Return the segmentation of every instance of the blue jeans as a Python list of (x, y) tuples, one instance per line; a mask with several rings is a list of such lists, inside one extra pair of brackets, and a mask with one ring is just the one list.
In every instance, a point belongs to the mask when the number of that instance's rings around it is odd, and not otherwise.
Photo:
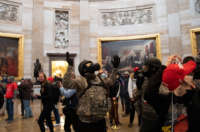
[(60, 122), (60, 117), (59, 113), (58, 108), (56, 108), (55, 104), (53, 110), (55, 116), (56, 124), (59, 124)]
[(12, 98), (10, 99), (6, 99), (6, 107), (8, 115), (8, 120), (11, 121), (13, 120), (13, 116), (14, 110)]
[(25, 113), (25, 117), (24, 115), (25, 118), (32, 117), (32, 111), (30, 107), (30, 100), (23, 100), (24, 107)]

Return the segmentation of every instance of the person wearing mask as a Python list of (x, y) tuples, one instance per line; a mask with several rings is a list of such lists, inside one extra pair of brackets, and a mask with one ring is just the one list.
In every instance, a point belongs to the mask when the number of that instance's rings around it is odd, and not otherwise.
[(136, 84), (136, 79), (134, 78), (134, 74), (132, 71), (130, 74), (128, 85), (128, 90), (130, 101), (130, 118), (128, 127), (132, 128), (131, 127), (133, 126), (133, 122), (135, 114), (135, 113), (134, 100), (135, 102), (133, 94), (135, 93), (137, 89)]
[[(119, 77), (120, 79), (120, 74), (119, 72), (116, 76), (116, 80), (117, 79), (114, 84), (110, 89), (110, 93), (111, 103), (112, 105), (111, 110), (109, 116), (110, 114), (110, 122), (111, 126), (114, 125), (119, 126), (121, 123), (119, 121), (118, 106), (118, 100), (120, 91), (121, 83)], [(114, 124), (113, 123), (114, 120)]]
[(144, 63), (143, 70), (144, 80), (142, 84), (141, 90), (141, 119), (140, 132), (158, 132), (157, 126), (160, 124), (158, 115), (157, 114), (154, 108), (148, 103), (147, 102), (144, 98), (144, 94), (146, 90), (148, 87), (148, 83), (150, 78), (154, 75), (156, 71), (160, 69), (161, 65), (161, 63), (159, 59), (155, 58), (150, 58)]
[(13, 121), (14, 117), (14, 106), (13, 108), (14, 104), (13, 103), (14, 93), (17, 88), (17, 85), (15, 81), (14, 83), (14, 77), (8, 77), (8, 82), (6, 86), (6, 92), (5, 96), (6, 100), (6, 107), (8, 115), (8, 119), (5, 120), (9, 123), (11, 123)]
[(54, 132), (53, 126), (51, 118), (51, 113), (54, 107), (53, 88), (51, 84), (49, 83), (48, 82), (46, 76), (43, 72), (40, 72), (39, 75), (39, 79), (41, 86), (40, 96), (38, 95), (37, 94), (38, 98), (40, 98), (42, 102), (43, 108), (41, 112), (39, 117), (38, 122), (41, 132), (45, 132), (44, 122), (46, 119), (47, 124), (48, 128), (49, 126), (50, 132)]
[(129, 73), (130, 72), (126, 71), (122, 74), (124, 75), (121, 75), (120, 79), (121, 77), (124, 82), (124, 89), (125, 95), (124, 93), (125, 105), (125, 111), (124, 115), (121, 116), (125, 117), (128, 116), (130, 113), (130, 100), (129, 102), (130, 98), (129, 100), (128, 88), (129, 74)]

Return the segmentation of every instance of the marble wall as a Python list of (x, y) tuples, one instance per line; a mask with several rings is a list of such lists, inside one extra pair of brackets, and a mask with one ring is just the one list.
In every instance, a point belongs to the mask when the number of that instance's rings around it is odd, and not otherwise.
[(159, 33), (161, 38), (161, 50), (163, 63), (165, 63), (168, 55), (177, 54), (184, 56), (192, 54), (190, 40), (190, 29), (200, 27), (200, 0), (137, 0), (139, 1), (131, 0), (8, 0), (0, 0), (0, 32), (23, 34), (25, 35), (24, 50), (24, 77), (31, 77), (33, 74), (33, 64), (38, 57), (42, 64), (44, 71), (49, 75), (49, 58), (46, 53), (65, 53), (67, 50), (78, 55), (75, 58), (75, 69), (77, 69), (78, 65), (81, 60), (88, 59), (92, 60), (96, 62), (98, 55), (98, 50), (97, 39), (101, 37), (126, 36), (131, 36), (152, 34)]

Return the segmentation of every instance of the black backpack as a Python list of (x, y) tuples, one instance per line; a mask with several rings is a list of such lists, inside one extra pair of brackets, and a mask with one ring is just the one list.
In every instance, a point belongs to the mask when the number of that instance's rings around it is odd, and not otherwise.
[(75, 94), (69, 98), (64, 97), (64, 99), (62, 101), (62, 105), (65, 106), (65, 110), (72, 109), (76, 110), (78, 105), (78, 98), (76, 94)]
[(52, 92), (53, 90), (53, 103), (56, 104), (59, 102), (60, 96), (61, 95), (59, 87), (58, 82), (54, 82), (52, 85), (52, 90), (53, 88)]

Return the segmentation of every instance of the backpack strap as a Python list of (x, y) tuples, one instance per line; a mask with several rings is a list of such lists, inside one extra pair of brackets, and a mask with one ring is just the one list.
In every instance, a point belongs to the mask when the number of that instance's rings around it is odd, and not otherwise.
[(100, 76), (101, 75), (97, 75), (100, 80), (101, 80), (101, 84), (103, 87), (103, 88), (107, 89), (107, 88), (103, 80)]
[(104, 89), (106, 89), (107, 93), (106, 96), (109, 97), (110, 93), (110, 89), (109, 88), (104, 82), (100, 75), (98, 75), (98, 76), (101, 81), (101, 83)]

